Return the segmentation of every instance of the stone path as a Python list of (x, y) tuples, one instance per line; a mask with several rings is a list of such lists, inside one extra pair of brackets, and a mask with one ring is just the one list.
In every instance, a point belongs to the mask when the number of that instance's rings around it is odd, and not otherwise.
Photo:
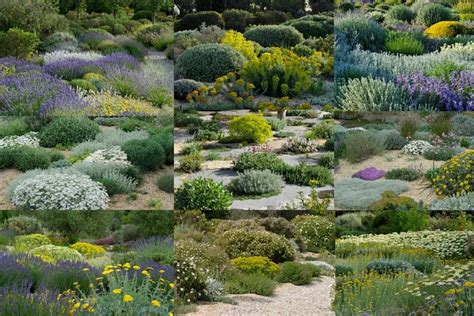
[(277, 287), (273, 296), (268, 297), (251, 294), (230, 295), (228, 296), (238, 303), (235, 305), (220, 303), (208, 303), (198, 305), (197, 311), (185, 315), (190, 316), (260, 316), (306, 316), (310, 315), (321, 316), (332, 316), (336, 313), (331, 310), (332, 294), (335, 281), (332, 277), (323, 276), (313, 281), (310, 285), (297, 286), (290, 284), (283, 284)]

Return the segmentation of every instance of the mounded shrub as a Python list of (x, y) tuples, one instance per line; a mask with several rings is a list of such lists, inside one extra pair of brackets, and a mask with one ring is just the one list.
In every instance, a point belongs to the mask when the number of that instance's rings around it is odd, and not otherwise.
[(425, 35), (431, 38), (444, 38), (453, 37), (457, 35), (462, 34), (466, 32), (466, 27), (462, 23), (454, 21), (442, 21), (436, 23), (432, 25), (424, 31), (424, 35)]
[(273, 117), (267, 117), (266, 120), (271, 126), (271, 129), (274, 131), (279, 131), (285, 128), (286, 126), (286, 122), (283, 120)]
[(404, 5), (394, 5), (396, 6), (391, 6), (385, 15), (385, 19), (387, 20), (398, 21), (410, 22), (415, 18), (416, 14), (415, 12), (414, 12), (408, 7)]
[(444, 163), (439, 172), (432, 181), (436, 194), (440, 196), (460, 196), (472, 191), (474, 187), (474, 177), (472, 177), (474, 161), (474, 150), (468, 148), (465, 152), (454, 157)]
[(331, 251), (335, 249), (335, 225), (334, 221), (323, 216), (303, 215), (298, 215), (291, 222), (296, 226), (297, 230), (301, 236), (307, 250), (313, 252), (320, 252), (326, 250)]
[(285, 24), (293, 27), (303, 34), (304, 38), (308, 39), (311, 38), (317, 38), (324, 37), (329, 34), (333, 34), (333, 18), (327, 17), (320, 15), (308, 15), (298, 19), (289, 21)]
[(245, 32), (244, 35), (246, 39), (256, 42), (261, 45), (265, 47), (292, 47), (296, 45), (301, 43), (304, 39), (303, 35), (295, 28), (291, 26), (275, 25), (261, 25), (252, 28)]
[(280, 267), (276, 263), (272, 262), (269, 258), (261, 256), (254, 256), (250, 257), (238, 257), (231, 260), (231, 264), (238, 269), (243, 272), (247, 274), (262, 274), (270, 277), (274, 277), (280, 270)]
[(223, 16), (217, 12), (213, 11), (201, 11), (199, 12), (191, 13), (187, 14), (179, 20), (174, 23), (174, 28), (175, 32), (180, 31), (198, 29), (203, 23), (207, 26), (211, 26), (214, 25), (224, 29), (225, 24)]
[(400, 260), (378, 259), (380, 260), (375, 260), (369, 263), (366, 268), (367, 271), (374, 271), (380, 274), (393, 274), (403, 272), (414, 269), (412, 265), (405, 261)]
[(397, 168), (389, 171), (385, 174), (385, 178), (390, 179), (397, 179), (407, 181), (414, 181), (421, 177), (421, 175), (420, 171), (412, 168)]
[(451, 10), (442, 5), (435, 3), (426, 4), (420, 8), (417, 13), (417, 21), (422, 24), (428, 27), (432, 25), (441, 21), (453, 21), (453, 15)]
[(284, 182), (281, 176), (277, 175), (273, 173), (269, 170), (246, 170), (231, 181), (226, 187), (233, 193), (237, 195), (259, 195), (267, 193), (275, 193), (280, 192), (285, 183)]
[(390, 32), (385, 44), (385, 51), (396, 54), (413, 55), (422, 55), (424, 52), (424, 47), (421, 41), (416, 38), (410, 33)]
[(173, 173), (168, 173), (170, 174), (165, 174), (158, 177), (157, 182), (156, 182), (159, 189), (165, 192), (169, 193), (173, 193), (174, 191), (174, 177)]
[(244, 32), (247, 26), (251, 23), (253, 18), (254, 18), (253, 14), (247, 11), (243, 10), (233, 9), (229, 9), (231, 10), (226, 10), (221, 13), (223, 17), (225, 22), (225, 28), (229, 30), (231, 29), (240, 32)]
[(425, 211), (420, 211), (415, 209), (411, 208), (405, 209), (393, 207), (394, 208), (389, 207), (378, 211), (372, 222), (372, 232), (379, 234), (386, 234), (395, 232), (420, 231), (428, 229), (429, 225), (429, 214)]
[(306, 264), (304, 264), (297, 262), (285, 262), (280, 265), (280, 271), (277, 276), (276, 280), (281, 283), (291, 283), (295, 285), (302, 285), (311, 283), (313, 276), (313, 272), (310, 266)]
[(232, 229), (223, 233), (217, 242), (223, 247), (230, 258), (258, 256), (263, 256), (268, 258), (272, 261), (277, 263), (294, 260), (295, 250), (289, 241), (282, 236), (266, 231), (249, 231), (242, 229)]
[(200, 152), (195, 152), (188, 154), (183, 157), (179, 160), (179, 166), (181, 170), (187, 173), (191, 173), (196, 172), (202, 169), (202, 165), (204, 161), (204, 158)]
[(269, 25), (280, 24), (285, 22), (288, 21), (289, 17), (285, 12), (277, 11), (266, 11), (262, 12), (257, 12), (255, 13), (255, 17), (253, 21), (253, 24), (258, 25)]
[(201, 87), (203, 84), (191, 79), (180, 79), (174, 81), (174, 94), (175, 98), (185, 100), (188, 94)]
[(18, 146), (16, 147), (11, 147), (0, 149), (0, 169), (7, 168), (15, 168), (21, 171), (25, 171), (35, 169), (45, 169), (49, 167), (51, 162), (57, 160), (64, 158), (60, 153), (51, 152), (42, 148), (37, 148), (26, 146)]
[(175, 193), (175, 207), (179, 210), (201, 210), (208, 218), (221, 217), (225, 215), (232, 203), (232, 195), (225, 187), (222, 183), (214, 181), (213, 179), (208, 179), (200, 177), (188, 181), (184, 181), (183, 184), (179, 187)]
[(272, 130), (271, 126), (261, 115), (255, 114), (249, 114), (244, 116), (233, 118), (229, 123), (229, 133), (232, 140), (237, 142), (260, 143), (264, 143), (272, 134), (271, 130)]
[(270, 170), (276, 172), (284, 169), (286, 165), (282, 159), (278, 155), (274, 153), (260, 152), (262, 153), (244, 153), (240, 154), (234, 162), (234, 170), (241, 172), (247, 170)]
[(347, 135), (343, 140), (344, 152), (344, 156), (349, 162), (354, 163), (362, 161), (367, 159), (374, 155), (382, 153), (385, 148), (384, 145), (384, 140), (378, 137), (376, 132), (355, 132)]
[(367, 17), (351, 16), (335, 19), (335, 24), (334, 24), (336, 36), (342, 36), (347, 42), (349, 44), (354, 46), (360, 44), (362, 49), (375, 51), (379, 50), (384, 46), (387, 33), (383, 26), (372, 20), (365, 18)]
[(25, 252), (44, 245), (48, 245), (52, 244), (51, 240), (46, 236), (41, 234), (31, 234), (27, 235), (17, 236), (15, 239), (15, 244), (14, 246), (16, 251), (21, 252)]
[(23, 215), (19, 215), (8, 218), (4, 225), (6, 229), (13, 231), (17, 235), (25, 235), (37, 233), (43, 233), (43, 227), (41, 223), (37, 218), (29, 216)]
[(80, 253), (88, 258), (91, 258), (104, 255), (105, 254), (105, 250), (103, 247), (85, 242), (78, 242), (70, 246), (70, 248), (76, 250)]
[(103, 186), (93, 181), (87, 175), (56, 173), (44, 173), (23, 181), (17, 186), (13, 193), (12, 202), (15, 206), (22, 209), (37, 210), (98, 210), (107, 208), (109, 198)]
[(5, 33), (0, 31), (0, 57), (9, 56), (13, 56), (25, 59), (30, 58), (40, 42), (40, 40), (36, 34), (32, 33), (16, 28), (11, 28)]
[(399, 150), (403, 148), (408, 142), (405, 138), (400, 135), (400, 133), (395, 130), (386, 130), (383, 134), (384, 142), (384, 146), (386, 150)]
[(31, 250), (28, 253), (34, 256), (42, 257), (49, 260), (56, 261), (63, 260), (78, 261), (83, 260), (83, 256), (76, 250), (67, 247), (51, 245), (45, 245), (38, 247)]
[(180, 78), (190, 79), (207, 82), (212, 82), (219, 77), (231, 72), (233, 72), (241, 69), (245, 60), (243, 55), (229, 46), (220, 44), (202, 44), (190, 48), (184, 51), (178, 58), (175, 65), (176, 76)]
[(333, 183), (333, 178), (331, 170), (325, 167), (318, 165), (309, 165), (304, 163), (300, 163), (300, 164), (293, 166), (286, 165), (283, 169), (278, 171), (283, 177), (287, 183), (292, 184), (309, 186), (310, 185), (314, 185), (320, 187)]
[(266, 276), (261, 274), (249, 274), (235, 273), (230, 276), (228, 276), (225, 284), (224, 285), (224, 289), (226, 293), (235, 294), (246, 294), (251, 293), (264, 296), (271, 296), (273, 293), (276, 284), (273, 280)]
[(121, 146), (122, 150), (127, 154), (127, 158), (132, 164), (137, 166), (144, 170), (156, 170), (162, 167), (165, 162), (166, 156), (163, 148), (158, 141), (154, 138), (147, 138), (149, 139), (137, 140), (131, 140), (127, 142)]
[(40, 145), (46, 147), (53, 147), (57, 145), (70, 146), (88, 140), (93, 140), (100, 131), (98, 124), (90, 119), (82, 117), (61, 117), (55, 119), (41, 130), (39, 134), (40, 141)]

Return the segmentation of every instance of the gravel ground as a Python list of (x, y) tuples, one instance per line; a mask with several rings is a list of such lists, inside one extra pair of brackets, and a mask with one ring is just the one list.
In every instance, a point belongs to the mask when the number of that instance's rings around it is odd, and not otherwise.
[(298, 286), (290, 284), (284, 284), (277, 287), (273, 296), (268, 297), (251, 294), (231, 295), (229, 296), (239, 304), (233, 305), (221, 303), (216, 303), (200, 304), (195, 312), (185, 314), (188, 316), (251, 316), (263, 316), (267, 315), (275, 316), (279, 315), (304, 316), (312, 315), (319, 316), (331, 316), (336, 314), (331, 310), (332, 294), (335, 281), (332, 277), (323, 276), (308, 285)]

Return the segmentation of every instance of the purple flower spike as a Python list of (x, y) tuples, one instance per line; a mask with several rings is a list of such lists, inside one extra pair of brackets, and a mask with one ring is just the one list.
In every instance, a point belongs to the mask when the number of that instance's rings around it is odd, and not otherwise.
[(365, 180), (370, 181), (376, 180), (384, 177), (385, 175), (385, 171), (377, 169), (378, 168), (373, 167), (369, 167), (358, 172), (353, 175), (352, 178), (357, 178)]

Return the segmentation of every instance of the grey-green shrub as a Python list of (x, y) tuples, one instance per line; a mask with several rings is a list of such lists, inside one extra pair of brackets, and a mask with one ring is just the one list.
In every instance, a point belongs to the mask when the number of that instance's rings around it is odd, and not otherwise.
[(465, 210), (470, 210), (474, 209), (474, 192), (470, 192), (466, 194), (458, 197), (448, 197), (441, 200), (436, 200), (430, 203), (428, 207), (431, 210), (450, 210), (454, 211)]
[(185, 50), (178, 58), (175, 65), (175, 72), (177, 77), (207, 82), (212, 82), (217, 78), (230, 72), (236, 71), (241, 69), (246, 58), (239, 52), (229, 46), (218, 44), (201, 44)]
[(174, 96), (179, 99), (186, 99), (186, 96), (193, 91), (196, 90), (203, 85), (203, 84), (191, 79), (180, 79), (174, 81)]
[(412, 22), (411, 21), (415, 18), (416, 14), (405, 5), (397, 5), (395, 6), (391, 6), (387, 12), (385, 16), (385, 20)]
[(267, 117), (266, 119), (269, 124), (270, 124), (273, 131), (279, 131), (285, 128), (286, 126), (286, 122), (283, 120), (273, 117)]
[(133, 192), (135, 190), (137, 183), (134, 179), (123, 174), (117, 170), (108, 170), (99, 178), (95, 181), (102, 183), (105, 187), (109, 196), (116, 194), (121, 194)]
[(228, 184), (227, 188), (233, 193), (237, 195), (258, 195), (273, 192), (279, 192), (284, 185), (285, 184), (281, 176), (273, 173), (269, 170), (246, 170), (235, 178)]
[(401, 260), (380, 259), (378, 260), (374, 260), (369, 263), (366, 268), (367, 271), (374, 271), (380, 274), (391, 274), (403, 272), (409, 270), (414, 270), (414, 267), (408, 262)]
[(384, 139), (384, 146), (386, 150), (399, 150), (403, 148), (408, 142), (405, 138), (401, 136), (399, 132), (395, 130), (383, 130), (379, 132), (379, 136)]
[(463, 136), (474, 136), (474, 118), (470, 116), (461, 114), (457, 114), (450, 119), (452, 130), (456, 135)]
[(438, 22), (443, 21), (452, 21), (454, 18), (452, 11), (444, 6), (439, 4), (433, 3), (423, 5), (417, 13), (417, 21), (422, 24), (428, 27)]
[(19, 215), (8, 218), (4, 225), (5, 228), (12, 231), (17, 235), (27, 235), (31, 234), (38, 233), (42, 234), (44, 231), (43, 227), (41, 223), (37, 218), (29, 216), (23, 215)]
[(337, 209), (358, 210), (363, 210), (368, 209), (371, 203), (382, 198), (382, 193), (386, 191), (392, 191), (396, 194), (399, 194), (408, 191), (409, 187), (407, 181), (395, 180), (386, 180), (382, 179), (373, 181), (367, 181), (354, 178), (341, 180), (335, 183), (335, 205)]
[(294, 27), (281, 25), (260, 25), (250, 29), (244, 33), (245, 38), (252, 41), (256, 42), (261, 45), (265, 47), (292, 47), (304, 41), (304, 36), (297, 30)]
[(335, 222), (337, 227), (343, 227), (352, 230), (365, 230), (365, 226), (362, 222), (362, 218), (360, 213), (347, 213), (336, 217)]
[(386, 32), (382, 26), (376, 22), (364, 16), (352, 16), (344, 16), (336, 19), (334, 24), (336, 37), (340, 37), (353, 47), (359, 44), (362, 49), (376, 51), (382, 48), (385, 44)]
[(362, 161), (374, 155), (382, 153), (385, 148), (384, 140), (378, 136), (377, 132), (358, 132), (356, 133), (351, 133), (346, 136), (343, 141), (344, 151), (344, 156), (349, 162), (354, 163)]
[(364, 78), (349, 79), (347, 84), (343, 85), (338, 93), (337, 100), (340, 108), (346, 111), (362, 112), (379, 111), (403, 111), (408, 110), (408, 97), (395, 83), (381, 79), (375, 79), (371, 77), (366, 77)]

